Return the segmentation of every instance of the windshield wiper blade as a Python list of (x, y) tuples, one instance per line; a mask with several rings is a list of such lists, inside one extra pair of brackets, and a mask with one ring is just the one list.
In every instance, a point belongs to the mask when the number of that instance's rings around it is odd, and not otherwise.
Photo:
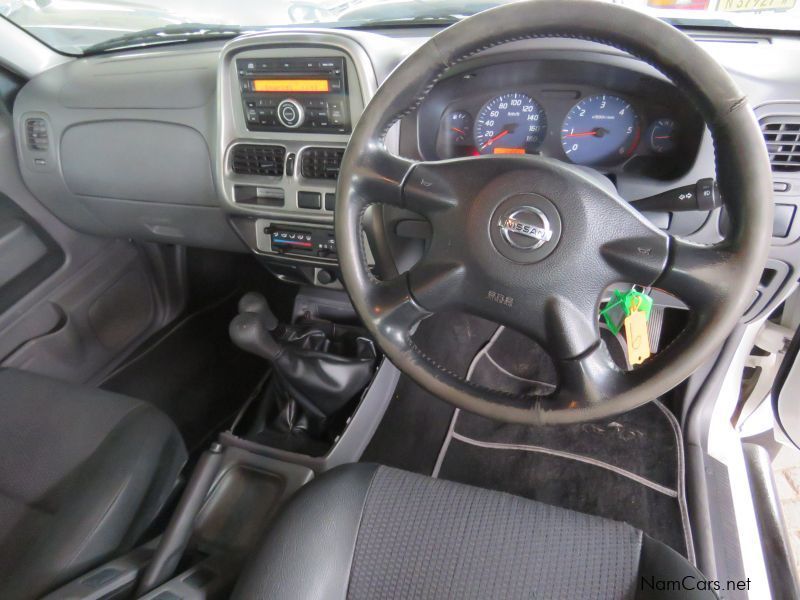
[(350, 24), (346, 21), (339, 21), (332, 24), (338, 27), (343, 27), (351, 29), (360, 29), (404, 27), (439, 26), (446, 26), (454, 24), (463, 17), (457, 16), (441, 16), (440, 15), (427, 17), (423, 16), (417, 16), (405, 18), (377, 19), (363, 20)]
[(161, 44), (179, 43), (212, 38), (218, 38), (222, 39), (236, 37), (245, 31), (242, 27), (235, 25), (217, 25), (198, 23), (183, 23), (143, 30), (117, 37), (95, 44), (84, 49), (84, 54), (94, 54), (130, 48), (144, 47)]

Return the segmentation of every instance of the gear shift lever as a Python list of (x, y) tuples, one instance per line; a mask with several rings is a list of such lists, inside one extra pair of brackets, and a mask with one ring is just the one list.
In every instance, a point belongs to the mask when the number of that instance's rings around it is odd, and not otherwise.
[[(301, 405), (309, 416), (324, 420), (339, 411), (367, 385), (371, 379), (377, 358), (371, 341), (359, 334), (355, 336), (349, 329), (326, 323), (327, 327), (308, 326), (307, 331), (331, 338), (349, 336), (350, 345), (357, 349), (345, 355), (309, 349), (301, 346), (306, 336), (296, 334), (302, 327), (292, 327), (294, 333), (283, 340), (278, 331), (287, 329), (278, 323), (265, 298), (256, 293), (248, 293), (240, 300), (239, 307), (249, 312), (241, 312), (230, 324), (229, 331), (232, 341), (243, 350), (272, 362), (275, 375), (286, 392)], [(330, 348), (336, 344), (324, 344)]]
[(259, 313), (251, 312), (243, 312), (234, 318), (229, 327), (229, 333), (232, 340), (236, 345), (247, 352), (261, 357), (271, 362), (275, 361), (283, 350), (283, 346), (277, 342), (270, 332), (276, 328), (276, 324), (269, 329), (271, 321)]
[(272, 311), (266, 299), (263, 295), (254, 292), (250, 292), (243, 295), (238, 304), (238, 310), (240, 314), (247, 313), (254, 313), (258, 315), (264, 327), (268, 331), (274, 331), (280, 327), (280, 323)]

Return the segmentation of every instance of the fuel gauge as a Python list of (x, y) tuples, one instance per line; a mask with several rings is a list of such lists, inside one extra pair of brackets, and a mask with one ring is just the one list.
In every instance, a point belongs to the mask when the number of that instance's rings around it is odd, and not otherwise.
[(473, 120), (472, 116), (468, 112), (461, 110), (457, 110), (448, 114), (445, 119), (446, 135), (453, 145), (469, 145), (471, 139)]
[(651, 150), (658, 154), (665, 154), (674, 150), (676, 146), (676, 122), (672, 119), (666, 118), (662, 118), (655, 121), (649, 128), (647, 133), (647, 137)]
[(471, 114), (463, 110), (455, 110), (442, 115), (437, 140), (437, 153), (440, 158), (451, 158), (469, 156), (476, 153), (472, 136), (473, 120)]

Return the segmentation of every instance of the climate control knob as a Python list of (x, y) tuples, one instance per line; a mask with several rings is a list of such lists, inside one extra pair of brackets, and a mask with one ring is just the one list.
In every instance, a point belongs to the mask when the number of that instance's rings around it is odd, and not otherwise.
[(282, 125), (288, 128), (296, 128), (302, 125), (305, 117), (304, 108), (300, 103), (292, 99), (285, 99), (278, 104), (277, 111), (277, 115), (278, 119)]

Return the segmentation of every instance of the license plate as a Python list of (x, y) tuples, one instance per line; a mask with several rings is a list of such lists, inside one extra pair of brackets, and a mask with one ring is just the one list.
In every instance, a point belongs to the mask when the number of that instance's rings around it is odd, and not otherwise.
[(786, 10), (795, 8), (796, 0), (720, 0), (718, 6), (718, 10), (724, 12), (750, 12), (761, 11)]

